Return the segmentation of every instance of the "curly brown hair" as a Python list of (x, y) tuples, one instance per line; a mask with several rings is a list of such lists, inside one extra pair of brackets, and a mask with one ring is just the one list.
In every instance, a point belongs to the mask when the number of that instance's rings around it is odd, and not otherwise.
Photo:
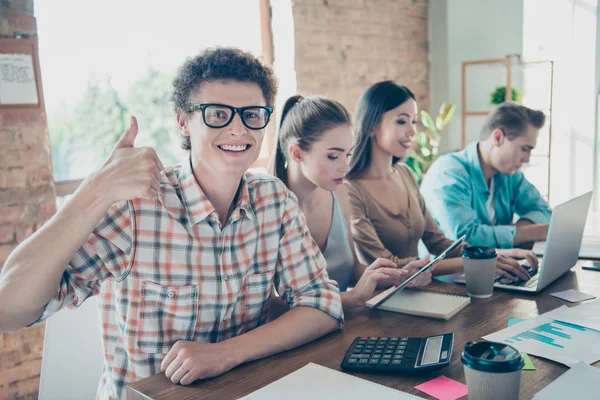
[[(173, 90), (171, 98), (176, 113), (189, 113), (187, 107), (191, 95), (203, 82), (219, 80), (232, 80), (242, 82), (256, 83), (262, 90), (267, 106), (273, 108), (278, 84), (272, 68), (267, 65), (260, 59), (248, 52), (235, 48), (226, 48), (218, 47), (205, 50), (195, 57), (187, 59), (185, 63), (179, 67), (178, 71), (173, 81)], [(191, 150), (190, 138), (182, 135), (182, 149)]]

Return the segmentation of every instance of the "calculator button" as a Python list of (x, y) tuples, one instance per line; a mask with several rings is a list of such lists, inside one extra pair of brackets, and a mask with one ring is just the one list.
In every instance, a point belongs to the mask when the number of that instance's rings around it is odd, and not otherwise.
[(391, 339), (390, 337), (390, 341), (395, 342), (399, 340), (400, 339), (396, 337), (392, 337)]
[(374, 349), (374, 346), (372, 345), (367, 345), (363, 348), (370, 350)]
[(397, 350), (396, 349), (395, 354), (400, 354), (400, 355), (404, 354), (404, 350)]
[(360, 354), (362, 355), (358, 355), (357, 358), (362, 359), (367, 359), (371, 356), (368, 354)]
[(375, 341), (378, 340), (378, 337), (369, 337), (369, 340)]
[(375, 359), (379, 359), (381, 356), (381, 354), (373, 354), (371, 358)]
[(383, 352), (383, 350), (376, 350), (372, 353), (375, 354), (382, 354)]
[(383, 354), (383, 359), (391, 359), (392, 357), (392, 355), (388, 354), (384, 355)]
[(368, 363), (368, 359), (360, 359), (358, 363), (360, 365), (364, 365)]
[(398, 345), (398, 347), (397, 348), (402, 350), (406, 348), (406, 345)]
[(350, 358), (348, 362), (350, 364), (354, 364), (358, 362), (358, 359), (356, 358)]
[(400, 360), (394, 360), (390, 363), (393, 365), (399, 365), (403, 362)]
[(394, 354), (394, 351), (392, 350), (386, 350), (385, 349), (384, 354)]
[(408, 341), (408, 338), (407, 337), (403, 337), (399, 339), (402, 341)]
[(401, 355), (395, 355), (394, 354), (393, 359), (401, 359), (404, 357)]
[(389, 365), (391, 360), (387, 359), (382, 359), (380, 363), (380, 365)]
[(364, 340), (359, 340), (358, 343), (358, 345), (363, 345), (367, 342)]
[(369, 362), (370, 365), (375, 365), (379, 363), (379, 360), (377, 359), (371, 359)]
[(364, 341), (368, 340), (368, 337), (360, 337), (359, 339), (362, 341)]

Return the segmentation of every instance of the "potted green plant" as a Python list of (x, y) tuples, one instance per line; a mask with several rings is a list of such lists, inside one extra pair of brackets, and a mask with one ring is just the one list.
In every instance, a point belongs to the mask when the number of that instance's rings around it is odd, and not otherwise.
[[(490, 100), (490, 105), (500, 105), (506, 101), (506, 86), (502, 85), (496, 87), (494, 91), (491, 93)], [(512, 101), (519, 103), (522, 97), (521, 92), (516, 88), (511, 86), (511, 97)]]
[(434, 122), (432, 117), (426, 110), (421, 110), (420, 115), (422, 125), (428, 130), (425, 132), (421, 131), (416, 134), (415, 139), (415, 146), (409, 155), (404, 161), (416, 174), (419, 184), (428, 168), (439, 155), (440, 133), (452, 118), (455, 110), (455, 104), (451, 103), (443, 103)]

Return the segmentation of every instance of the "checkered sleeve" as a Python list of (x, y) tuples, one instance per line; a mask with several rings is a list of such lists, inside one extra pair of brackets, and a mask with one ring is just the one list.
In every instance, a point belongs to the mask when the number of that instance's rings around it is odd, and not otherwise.
[(114, 277), (118, 279), (126, 273), (133, 247), (132, 224), (128, 202), (115, 203), (105, 214), (94, 230), (72, 258), (64, 272), (55, 297), (46, 305), (42, 314), (39, 319), (30, 325), (39, 323), (65, 307), (71, 308), (80, 306), (86, 299), (98, 293), (102, 282), (108, 278)]
[(338, 286), (335, 281), (329, 278), (326, 269), (326, 262), (317, 245), (310, 234), (307, 225), (306, 218), (299, 208), (297, 199), (293, 193), (287, 191), (281, 225), (281, 234), (278, 252), (278, 259), (276, 269), (276, 284), (282, 299), (288, 303), (290, 307), (305, 306), (316, 308), (326, 313), (339, 321), (339, 327), (343, 327), (343, 310)]

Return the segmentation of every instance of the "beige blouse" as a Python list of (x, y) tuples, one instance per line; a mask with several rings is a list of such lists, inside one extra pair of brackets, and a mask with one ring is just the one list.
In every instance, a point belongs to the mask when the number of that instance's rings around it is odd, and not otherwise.
[[(454, 241), (447, 239), (425, 207), (425, 202), (420, 193), (417, 181), (412, 171), (400, 161), (394, 168), (392, 179), (380, 180), (381, 185), (398, 185), (398, 193), (408, 193), (408, 204), (407, 209), (399, 213), (395, 213), (387, 208), (377, 200), (377, 193), (370, 192), (365, 185), (365, 180), (361, 179), (345, 182), (351, 208), (351, 225), (357, 256), (361, 262), (368, 265), (378, 258), (387, 258), (401, 267), (418, 257), (418, 242), (421, 238), (429, 251), (433, 256), (439, 254)], [(448, 257), (460, 257), (463, 245), (449, 253)], [(379, 182), (369, 180), (368, 187), (373, 191)]]

